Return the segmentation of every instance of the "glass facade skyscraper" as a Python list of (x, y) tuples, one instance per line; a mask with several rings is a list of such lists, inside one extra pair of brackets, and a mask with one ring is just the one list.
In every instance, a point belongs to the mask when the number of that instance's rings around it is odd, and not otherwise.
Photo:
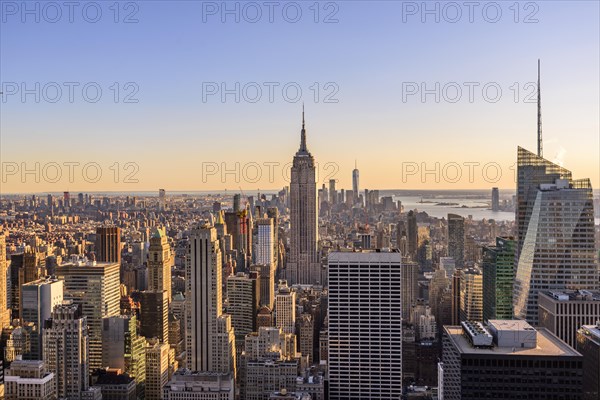
[(514, 312), (516, 317), (526, 319), (530, 324), (538, 325), (538, 292), (542, 290), (563, 289), (585, 289), (596, 290), (598, 286), (598, 268), (596, 254), (594, 248), (594, 222), (592, 188), (589, 179), (573, 180), (569, 171), (519, 147), (518, 160), (517, 204), (516, 217), (518, 233), (518, 246), (514, 298)]
[(483, 253), (482, 271), (483, 275), (483, 320), (486, 321), (492, 319), (513, 319), (513, 306), (512, 302), (514, 274), (514, 254), (515, 242), (513, 237), (497, 237), (495, 246), (483, 246)]

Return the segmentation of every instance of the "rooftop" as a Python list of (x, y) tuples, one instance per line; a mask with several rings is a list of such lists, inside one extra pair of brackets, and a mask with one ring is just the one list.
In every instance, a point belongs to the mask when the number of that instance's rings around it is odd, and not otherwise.
[(598, 343), (599, 346), (600, 344), (600, 322), (596, 325), (584, 325), (577, 331), (592, 339)]
[[(501, 347), (495, 346), (488, 348), (481, 348), (473, 347), (466, 337), (463, 334), (463, 329), (459, 326), (444, 326), (444, 329), (449, 338), (462, 354), (492, 355), (505, 356), (511, 355), (514, 356), (580, 356), (582, 355), (556, 337), (551, 332), (544, 328), (537, 328), (537, 342), (536, 347), (532, 348), (508, 347)], [(506, 321), (512, 323), (517, 321)]]
[(596, 291), (582, 290), (548, 290), (546, 291), (541, 291), (540, 293), (555, 300), (562, 301), (600, 301), (600, 292)]

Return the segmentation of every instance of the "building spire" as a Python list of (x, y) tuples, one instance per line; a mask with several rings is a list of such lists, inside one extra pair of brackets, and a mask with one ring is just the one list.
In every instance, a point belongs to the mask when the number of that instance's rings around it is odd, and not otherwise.
[(540, 73), (540, 59), (538, 59), (538, 70), (537, 93), (537, 148), (537, 152), (539, 157), (543, 157), (542, 131), (541, 105), (541, 96)]
[(304, 105), (303, 103), (302, 112), (302, 123), (301, 138), (300, 151), (306, 152), (307, 151), (306, 142), (305, 120), (304, 115)]

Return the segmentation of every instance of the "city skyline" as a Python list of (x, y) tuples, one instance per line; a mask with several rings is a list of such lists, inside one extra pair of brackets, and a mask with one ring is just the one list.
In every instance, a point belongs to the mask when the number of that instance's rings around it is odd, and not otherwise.
[[(161, 188), (171, 191), (238, 189), (277, 189), (287, 184), (281, 170), (296, 145), (296, 122), (302, 101), (313, 131), (312, 151), (321, 164), (337, 163), (339, 186), (350, 188), (353, 163), (358, 159), (363, 188), (454, 189), (514, 188), (514, 155), (516, 144), (535, 150), (536, 112), (534, 88), (525, 85), (536, 82), (536, 59), (542, 59), (544, 142), (545, 158), (561, 162), (600, 188), (598, 165), (598, 89), (599, 47), (598, 3), (580, 1), (577, 7), (562, 8), (558, 2), (540, 3), (535, 24), (521, 21), (532, 11), (520, 9), (520, 23), (513, 22), (514, 12), (505, 5), (499, 23), (485, 22), (477, 12), (475, 23), (420, 20), (419, 15), (403, 17), (402, 3), (383, 2), (380, 8), (357, 2), (338, 4), (337, 23), (313, 23), (311, 10), (303, 9), (305, 18), (297, 23), (237, 23), (207, 14), (203, 23), (201, 4), (185, 3), (191, 12), (175, 26), (168, 20), (173, 11), (158, 2), (140, 6), (135, 24), (117, 24), (104, 20), (95, 25), (79, 21), (70, 24), (24, 23), (9, 16), (2, 26), (0, 61), (3, 84), (0, 156), (3, 162), (32, 167), (34, 163), (98, 162), (102, 169), (102, 180), (88, 184), (79, 173), (72, 184), (64, 177), (56, 184), (40, 178), (36, 191), (134, 191)], [(403, 182), (400, 175), (401, 162), (425, 163), (430, 170), (437, 160), (443, 166), (449, 163), (497, 162), (504, 172), (498, 182), (485, 182), (478, 170), (475, 182), (434, 182), (431, 175), (422, 183), (417, 174)], [(202, 101), (203, 82), (227, 83), (230, 87), (247, 82), (297, 82), (304, 96), (295, 103), (278, 98), (253, 103), (228, 97), (224, 103), (217, 94)], [(23, 103), (18, 93), (10, 96), (10, 82), (25, 83), (72, 82), (98, 82), (105, 96), (96, 104), (80, 99), (36, 103), (32, 94)], [(280, 162), (273, 183), (264, 178), (256, 184), (213, 176), (202, 182), (202, 162), (232, 167), (235, 162), (246, 163)], [(403, 84), (424, 83), (429, 90), (438, 82), (442, 88), (448, 83), (458, 82), (464, 96), (454, 104), (443, 94), (438, 104), (432, 94), (423, 102), (418, 94), (403, 100)], [(482, 98), (480, 89), (471, 104), (464, 82), (497, 83), (504, 93), (496, 104)], [(9, 175), (2, 185), (2, 194), (31, 192), (32, 175), (23, 184), (19, 175)], [(120, 84), (120, 98), (132, 91), (124, 89), (125, 82), (136, 82), (138, 103), (113, 103), (114, 81)], [(213, 30), (215, 39), (201, 41), (201, 55), (187, 53), (208, 28)], [(336, 103), (324, 101), (328, 81), (337, 84)], [(143, 42), (163, 44), (168, 50), (158, 58)], [(159, 36), (150, 28), (159, 24), (172, 26), (172, 33)], [(278, 57), (271, 57), (272, 28), (277, 31)], [(361, 22), (367, 27), (360, 37), (350, 28)], [(108, 45), (120, 34), (129, 46)], [(113, 163), (119, 163), (120, 178), (114, 183)], [(237, 67), (240, 56), (249, 64), (246, 71)], [(315, 81), (319, 89), (319, 103), (312, 98)], [(140, 183), (122, 182), (130, 172)], [(181, 71), (174, 75), (173, 62), (179, 58)], [(563, 32), (553, 29), (558, 23), (571, 27)], [(319, 178), (334, 170), (319, 169)], [(480, 52), (482, 46), (494, 48), (494, 52)], [(97, 43), (93, 51), (85, 46), (90, 41)], [(321, 10), (321, 20), (332, 10)], [(520, 89), (515, 103), (515, 81)], [(136, 167), (125, 169), (125, 163), (135, 163)], [(104, 17), (112, 16), (111, 10), (104, 10)], [(35, 120), (26, 117), (35, 112)]]

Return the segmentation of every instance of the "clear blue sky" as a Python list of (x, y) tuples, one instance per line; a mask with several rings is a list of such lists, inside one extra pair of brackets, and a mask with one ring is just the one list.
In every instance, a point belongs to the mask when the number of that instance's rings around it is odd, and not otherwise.
[[(295, 17), (295, 5), (277, 1), (271, 23), (265, 2), (239, 2), (240, 21), (230, 14), (221, 22), (223, 2), (165, 1), (119, 2), (119, 22), (115, 24), (114, 1), (99, 2), (103, 14), (95, 24), (85, 21), (83, 11), (93, 20), (96, 10), (86, 2), (77, 3), (71, 24), (65, 7), (57, 23), (51, 23), (56, 11), (41, 1), (39, 15), (23, 15), (22, 2), (1, 1), (0, 76), (4, 90), (13, 90), (12, 82), (32, 88), (50, 83), (78, 82), (71, 104), (65, 85), (59, 102), (51, 103), (52, 88), (36, 103), (33, 96), (3, 95), (1, 104), (1, 162), (31, 165), (35, 163), (96, 162), (102, 167), (103, 178), (92, 184), (75, 175), (73, 182), (34, 182), (32, 177), (7, 176), (1, 192), (35, 192), (73, 190), (194, 190), (276, 188), (285, 184), (283, 169), (298, 148), (301, 107), (305, 103), (309, 148), (320, 164), (320, 180), (333, 171), (325, 168), (327, 162), (340, 166), (334, 175), (342, 186), (349, 187), (354, 160), (358, 159), (362, 188), (514, 188), (511, 169), (518, 144), (535, 151), (536, 104), (523, 101), (533, 91), (524, 85), (536, 80), (537, 58), (542, 60), (543, 126), (546, 158), (560, 161), (578, 177), (591, 177), (595, 188), (600, 184), (599, 159), (600, 15), (599, 1), (518, 3), (517, 24), (513, 2), (498, 2), (502, 13), (497, 23), (488, 22), (496, 17), (494, 5), (483, 1), (474, 11), (471, 24), (466, 6), (461, 7), (462, 16), (453, 24), (456, 10), (439, 2), (440, 22), (431, 14), (422, 23), (422, 2), (364, 1), (318, 2), (319, 22), (315, 24), (315, 2), (298, 2), (303, 13), (297, 24), (286, 21)], [(201, 177), (208, 164), (234, 168), (234, 164), (278, 162), (271, 183), (265, 166), (258, 182), (217, 175)], [(467, 168), (458, 182), (419, 173), (402, 177), (403, 163), (433, 168), (436, 161), (441, 167), (478, 161), (473, 183), (466, 178)], [(256, 104), (230, 95), (222, 103), (219, 94), (202, 98), (206, 82), (226, 83), (229, 88), (255, 81), (262, 86), (262, 97)], [(446, 100), (455, 94), (448, 91), (438, 104), (430, 94), (423, 103), (419, 95), (402, 97), (410, 81), (432, 87), (456, 81), (462, 88), (462, 98), (454, 104)], [(98, 103), (86, 102), (80, 90), (86, 82), (96, 82), (104, 90)], [(492, 162), (502, 166), (503, 176), (497, 183), (482, 178), (482, 165)], [(280, 87), (295, 81), (304, 93), (296, 104), (284, 99)], [(495, 82), (502, 90), (502, 97), (495, 104), (483, 98), (482, 85)], [(136, 162), (138, 184), (123, 183), (124, 163)], [(122, 87), (128, 82), (136, 83), (138, 103), (123, 103), (124, 96), (134, 89)], [(271, 104), (265, 82), (279, 82)], [(464, 82), (478, 82), (472, 104)], [(109, 166), (119, 161), (121, 173), (116, 184)], [(119, 103), (113, 101), (112, 83), (120, 82)], [(261, 8), (262, 18), (251, 24), (256, 4)], [(337, 87), (336, 103), (322, 102)], [(315, 81), (320, 90), (318, 103), (312, 96)], [(518, 101), (514, 102), (514, 82), (520, 85)], [(130, 13), (137, 23), (122, 22)], [(330, 14), (338, 23), (323, 22)], [(524, 23), (527, 16), (538, 23)]]

